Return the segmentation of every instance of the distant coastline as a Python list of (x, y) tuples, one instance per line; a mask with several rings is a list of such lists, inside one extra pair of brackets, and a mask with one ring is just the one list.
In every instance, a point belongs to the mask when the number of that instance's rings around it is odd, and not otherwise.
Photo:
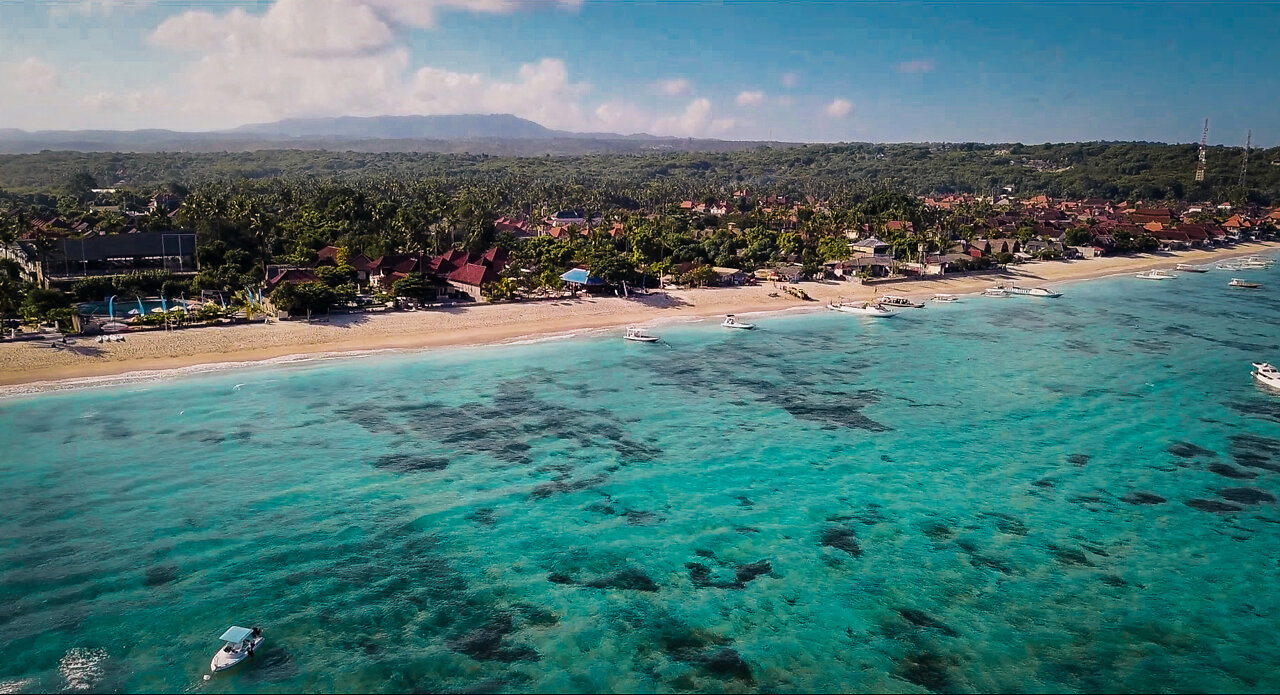
[(871, 287), (845, 282), (807, 282), (800, 285), (815, 301), (805, 302), (776, 291), (769, 285), (665, 292), (635, 299), (595, 298), (556, 302), (530, 302), (471, 306), (461, 309), (335, 317), (331, 323), (282, 322), (271, 324), (132, 333), (124, 343), (98, 344), (87, 338), (75, 341), (81, 351), (54, 351), (45, 344), (0, 343), (0, 397), (88, 386), (161, 377), (206, 369), (250, 367), (265, 364), (377, 352), (488, 345), (594, 331), (617, 330), (628, 325), (708, 318), (725, 315), (823, 308), (828, 301), (839, 299), (867, 299), (880, 292), (924, 298), (938, 293), (965, 294), (978, 292), (1000, 281), (1026, 285), (1058, 285), (1175, 266), (1179, 262), (1214, 262), (1280, 250), (1280, 243), (1254, 242), (1228, 248), (1011, 266), (1007, 272), (918, 281), (908, 281)]

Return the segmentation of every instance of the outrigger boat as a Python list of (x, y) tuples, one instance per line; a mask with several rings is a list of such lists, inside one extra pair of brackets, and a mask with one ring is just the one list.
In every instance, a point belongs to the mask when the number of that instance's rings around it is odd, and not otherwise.
[(921, 302), (914, 301), (905, 297), (893, 295), (884, 295), (879, 298), (876, 303), (883, 306), (902, 308), (923, 308), (925, 305)]
[(885, 318), (895, 316), (897, 312), (891, 311), (879, 305), (866, 302), (855, 302), (851, 303), (841, 302), (828, 303), (828, 308), (835, 311), (870, 317)]
[(1141, 279), (1154, 280), (1163, 280), (1176, 279), (1178, 275), (1160, 270), (1153, 269), (1145, 272), (1137, 273), (1136, 277)]
[(651, 343), (656, 342), (661, 339), (657, 336), (646, 334), (641, 328), (635, 327), (628, 327), (624, 339), (629, 341)]
[(732, 314), (726, 316), (725, 320), (721, 324), (723, 327), (749, 330), (754, 328), (755, 324), (740, 321)]
[(1192, 264), (1178, 263), (1175, 268), (1176, 270), (1185, 272), (1200, 273), (1207, 273), (1211, 268), (1210, 266), (1196, 265)]
[(1011, 296), (1009, 292), (1005, 289), (1000, 287), (987, 288), (982, 292), (982, 296), (1001, 298), (1007, 298)]
[(959, 299), (956, 295), (950, 294), (935, 294), (931, 299), (936, 302), (955, 302)]
[(1253, 289), (1262, 288), (1260, 283), (1246, 281), (1238, 278), (1233, 278), (1228, 284), (1229, 287)]
[(214, 656), (211, 662), (211, 669), (214, 673), (228, 669), (238, 664), (248, 657), (252, 657), (255, 651), (262, 644), (264, 637), (260, 628), (251, 629), (232, 625), (220, 638), (225, 644)]

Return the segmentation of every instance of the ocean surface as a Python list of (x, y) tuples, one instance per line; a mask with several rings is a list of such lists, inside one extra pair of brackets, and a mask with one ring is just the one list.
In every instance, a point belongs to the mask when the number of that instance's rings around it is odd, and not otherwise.
[[(1061, 286), (1061, 299), (969, 297), (880, 321), (829, 312), (758, 316), (756, 331), (730, 331), (710, 322), (657, 325), (663, 344), (625, 344), (618, 332), (528, 344), (372, 356), (246, 369), (0, 401), (0, 691), (204, 692), (991, 691), (1280, 691), (1280, 397), (1251, 382), (1251, 361), (1280, 362), (1279, 269), (1189, 275), (1161, 283), (1126, 277)], [(203, 682), (220, 635), (231, 624), (263, 627), (267, 642), (252, 660)], [(1262, 291), (1227, 289), (1231, 275), (1260, 279)]]

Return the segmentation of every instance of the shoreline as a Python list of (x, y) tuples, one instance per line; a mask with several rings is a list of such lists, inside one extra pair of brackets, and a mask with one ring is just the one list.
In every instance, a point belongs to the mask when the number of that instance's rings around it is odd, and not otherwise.
[(98, 344), (80, 339), (75, 346), (55, 351), (41, 343), (0, 343), (0, 398), (261, 365), (441, 348), (466, 348), (566, 338), (585, 332), (604, 332), (635, 324), (648, 325), (676, 320), (704, 320), (729, 314), (758, 314), (821, 309), (834, 299), (861, 300), (888, 293), (918, 298), (940, 293), (972, 294), (998, 282), (1035, 285), (1076, 283), (1135, 273), (1155, 268), (1172, 268), (1176, 263), (1215, 262), (1280, 250), (1280, 243), (1253, 242), (1229, 248), (1083, 260), (1038, 262), (993, 273), (865, 286), (842, 281), (807, 282), (800, 285), (815, 301), (807, 302), (785, 295), (770, 297), (774, 285), (684, 290), (628, 299), (604, 297), (573, 300), (484, 305), (413, 312), (335, 316), (331, 323), (286, 322), (134, 333), (123, 343)]

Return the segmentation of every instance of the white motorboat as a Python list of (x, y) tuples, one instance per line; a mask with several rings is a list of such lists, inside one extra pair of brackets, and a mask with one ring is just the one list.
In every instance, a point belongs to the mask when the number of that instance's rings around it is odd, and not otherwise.
[(211, 670), (215, 673), (232, 667), (238, 664), (248, 657), (252, 657), (256, 649), (260, 647), (264, 639), (261, 629), (232, 626), (220, 638), (225, 644), (214, 656), (211, 662)]
[(1267, 259), (1255, 256), (1251, 256), (1238, 262), (1242, 269), (1267, 269), (1273, 266), (1275, 262), (1271, 259)]
[(959, 299), (956, 295), (950, 294), (935, 294), (931, 299), (936, 302), (955, 302)]
[(645, 333), (642, 328), (634, 327), (629, 327), (623, 339), (630, 341), (650, 343), (657, 342), (661, 338)]
[(863, 316), (885, 318), (895, 316), (897, 312), (891, 311), (879, 305), (866, 302), (854, 302), (850, 303), (842, 302), (835, 302), (827, 305), (831, 310)]
[(1178, 275), (1165, 271), (1153, 269), (1145, 272), (1137, 273), (1136, 277), (1141, 279), (1154, 280), (1165, 280), (1176, 279)]
[(1276, 389), (1280, 389), (1280, 370), (1268, 363), (1253, 363), (1252, 365), (1256, 370), (1251, 374), (1256, 380), (1265, 385)]
[(1007, 298), (1011, 296), (1009, 292), (1006, 289), (997, 287), (987, 289), (982, 292), (982, 296), (1001, 298)]
[(1212, 268), (1209, 266), (1190, 264), (1178, 263), (1175, 268), (1176, 270), (1185, 272), (1200, 273), (1207, 273)]
[(1230, 261), (1217, 264), (1215, 267), (1220, 270), (1240, 270), (1244, 269), (1240, 263), (1236, 261)]
[(1010, 295), (1050, 298), (1056, 298), (1061, 296), (1061, 294), (1047, 289), (1038, 287), (1034, 288), (1026, 288), (1014, 286), (1000, 288)]
[(721, 324), (723, 327), (741, 329), (753, 329), (755, 324), (743, 322), (735, 318), (735, 315), (727, 315), (725, 319)]
[(1262, 288), (1260, 283), (1246, 281), (1238, 278), (1233, 278), (1228, 284), (1229, 287), (1252, 289)]
[(922, 302), (918, 302), (901, 296), (891, 295), (884, 295), (878, 298), (877, 303), (883, 306), (902, 308), (922, 308), (925, 306)]

